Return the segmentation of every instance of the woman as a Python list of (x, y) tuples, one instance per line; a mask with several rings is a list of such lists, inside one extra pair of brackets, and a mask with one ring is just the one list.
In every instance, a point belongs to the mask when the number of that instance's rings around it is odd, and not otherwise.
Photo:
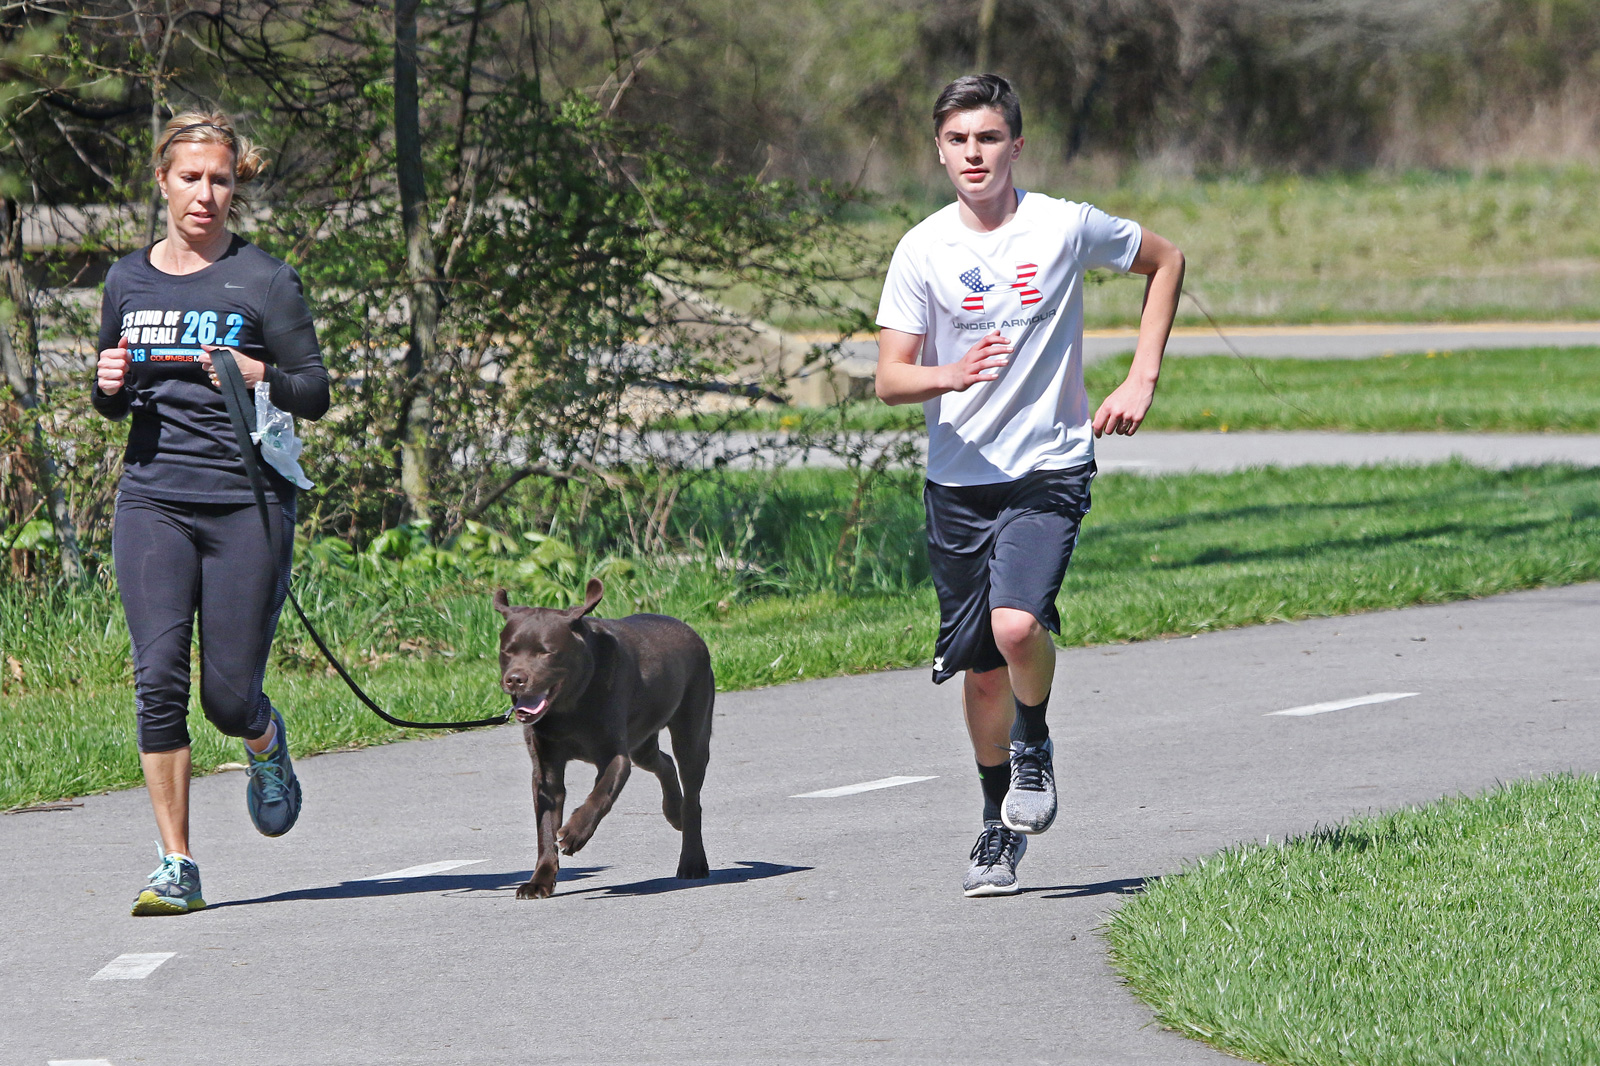
[(189, 111), (172, 118), (156, 145), (155, 177), (167, 207), (167, 237), (116, 262), (107, 275), (93, 404), (108, 419), (132, 418), (115, 512), (112, 550), (134, 658), (139, 752), (161, 839), (162, 861), (132, 906), (134, 916), (185, 913), (205, 906), (189, 839), (190, 737), (186, 727), (193, 620), (200, 618), (201, 704), (206, 716), (222, 733), (244, 739), (248, 774), (247, 805), (255, 826), (268, 837), (286, 834), (298, 817), (302, 794), (290, 760), (284, 720), (261, 689), (272, 638), (287, 591), (295, 515), (295, 486), (266, 466), (267, 496), (282, 552), (274, 559), (210, 358), (220, 346), (231, 350), (247, 386), (268, 385), (271, 403), (295, 415), (316, 420), (330, 404), (328, 380), (297, 273), (227, 229), (237, 218), (237, 188), (261, 172), (263, 157), (221, 114)]

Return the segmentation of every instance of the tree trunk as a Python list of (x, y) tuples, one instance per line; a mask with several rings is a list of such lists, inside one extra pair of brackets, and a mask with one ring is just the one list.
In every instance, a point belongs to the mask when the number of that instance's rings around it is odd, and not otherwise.
[(988, 73), (993, 51), (993, 33), (998, 0), (979, 0), (977, 19), (977, 35), (975, 65), (977, 73)]
[(394, 111), (397, 177), (401, 204), (410, 295), (410, 334), (405, 363), (406, 378), (400, 426), (401, 484), (407, 500), (408, 520), (432, 526), (435, 518), (432, 512), (430, 439), (433, 427), (432, 374), (437, 361), (439, 297), (436, 281), (436, 260), (429, 226), (420, 132), (417, 61), (417, 34), (416, 15), (420, 0), (398, 0), (395, 13), (395, 72)]
[(22, 223), (19, 205), (10, 198), (0, 201), (0, 270), (4, 275), (6, 292), (15, 307), (15, 318), (27, 362), (25, 368), (7, 328), (0, 326), (0, 360), (4, 365), (5, 378), (26, 419), (31, 422), (33, 461), (39, 482), (38, 488), (46, 500), (56, 540), (63, 575), (73, 581), (81, 580), (84, 574), (76, 532), (69, 507), (59, 485), (56, 465), (41, 423), (33, 413), (39, 403), (36, 388), (39, 361), (37, 321), (32, 296), (23, 271), (22, 254)]
[[(166, 63), (177, 26), (169, 4), (162, 19), (160, 44), (155, 56), (154, 70), (150, 77), (151, 109), (149, 118), (152, 154), (160, 145), (166, 123), (163, 115), (166, 99), (164, 88)], [(147, 211), (147, 247), (164, 235), (163, 202), (159, 185), (153, 179)], [(136, 14), (136, 23), (143, 37), (146, 22)]]
[[(153, 178), (149, 200), (146, 206), (146, 246), (152, 245), (164, 234), (161, 189), (158, 183)], [(150, 121), (152, 152), (160, 146), (164, 123), (161, 112), (159, 85), (159, 78), (152, 78), (152, 97)]]

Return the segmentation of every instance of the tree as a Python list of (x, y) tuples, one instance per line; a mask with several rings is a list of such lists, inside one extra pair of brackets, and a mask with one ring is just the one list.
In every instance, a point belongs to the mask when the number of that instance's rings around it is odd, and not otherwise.
[[(335, 0), (222, 0), (184, 6), (164, 0), (106, 0), (81, 7), (66, 26), (48, 76), (35, 72), (26, 104), (9, 113), (10, 157), (25, 179), (14, 214), (78, 225), (68, 255), (12, 244), (17, 278), (47, 274), (60, 286), (80, 270), (115, 258), (146, 240), (152, 122), (190, 104), (222, 105), (273, 159), (247, 235), (302, 271), (339, 393), (335, 416), (304, 429), (316, 492), (302, 511), (311, 526), (363, 540), (395, 522), (418, 522), (444, 536), (497, 510), (520, 516), (563, 494), (626, 492), (705, 460), (663, 453), (649, 420), (714, 401), (730, 409), (778, 393), (810, 352), (774, 352), (758, 319), (786, 306), (845, 313), (838, 279), (870, 273), (876, 264), (839, 222), (849, 190), (769, 181), (709, 158), (661, 127), (620, 117), (640, 65), (670, 42), (632, 49), (608, 15), (596, 24), (615, 41), (613, 68), (586, 91), (547, 92), (539, 4), (483, 0), (383, 8)], [(40, 386), (41, 409), (74, 458), (59, 470), (63, 545), (76, 525), (100, 546), (118, 433), (88, 415), (86, 375)], [(80, 358), (94, 306), (59, 287), (44, 290), (38, 331), (16, 331), (19, 352), (38, 337), (56, 337)], [(0, 485), (31, 493), (33, 464)], [(741, 311), (718, 306), (717, 293), (736, 290)]]
[[(38, 417), (39, 333), (39, 327), (32, 289), (23, 269), (23, 220), (15, 194), (21, 184), (21, 176), (8, 168), (0, 174), (0, 272), (4, 279), (5, 324), (0, 327), (0, 362), (14, 408), (11, 421), (22, 424), (28, 443), (28, 458), (54, 534), (63, 575), (74, 582), (85, 576), (76, 531), (53, 451)], [(0, 125), (10, 132), (15, 111), (37, 100), (40, 91), (57, 91), (53, 85), (41, 90), (38, 56), (54, 51), (57, 35), (47, 29), (12, 25), (4, 35), (0, 67), (8, 79), (0, 83)]]
[[(407, 345), (400, 435), (401, 479), (411, 519), (431, 527), (433, 522), (431, 494), (433, 475), (429, 452), (434, 420), (432, 399), (434, 370), (438, 349), (439, 292), (436, 284), (437, 265), (429, 224), (419, 111), (417, 57), (417, 11), (420, 0), (396, 0), (394, 26), (394, 104), (395, 162), (402, 216), (410, 306), (410, 334)], [(465, 63), (469, 85), (471, 56)], [(467, 125), (462, 115), (461, 130)]]
[[(617, 39), (615, 67), (596, 90), (546, 96), (537, 5), (476, 0), (450, 5), (399, 4), (388, 26), (367, 6), (285, 2), (226, 5), (208, 43), (224, 60), (232, 96), (256, 112), (277, 143), (273, 210), (254, 237), (299, 266), (315, 302), (326, 356), (360, 413), (307, 428), (318, 463), (312, 476), (328, 489), (311, 513), (324, 528), (363, 532), (407, 519), (446, 534), (493, 506), (511, 506), (508, 486), (529, 482), (610, 492), (626, 469), (671, 469), (647, 430), (648, 418), (716, 396), (743, 401), (782, 390), (780, 367), (752, 358), (748, 317), (705, 314), (678, 295), (739, 287), (756, 317), (780, 305), (843, 311), (842, 296), (828, 282), (869, 272), (865, 251), (838, 221), (851, 195), (841, 190), (759, 180), (709, 160), (659, 127), (617, 117), (640, 56)], [(277, 29), (262, 30), (265, 8)]]

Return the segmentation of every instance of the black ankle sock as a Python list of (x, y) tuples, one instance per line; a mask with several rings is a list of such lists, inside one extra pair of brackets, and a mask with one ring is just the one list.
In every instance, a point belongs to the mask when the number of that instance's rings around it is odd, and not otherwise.
[(1015, 741), (1019, 740), (1026, 744), (1040, 744), (1049, 738), (1049, 732), (1046, 722), (1046, 715), (1049, 699), (1048, 695), (1036, 706), (1027, 706), (1019, 699), (1014, 698), (1016, 714), (1011, 732), (1011, 739)]
[(984, 818), (985, 822), (1001, 820), (1001, 804), (1010, 786), (1011, 773), (1009, 761), (995, 766), (988, 766), (978, 763), (978, 772), (984, 799)]

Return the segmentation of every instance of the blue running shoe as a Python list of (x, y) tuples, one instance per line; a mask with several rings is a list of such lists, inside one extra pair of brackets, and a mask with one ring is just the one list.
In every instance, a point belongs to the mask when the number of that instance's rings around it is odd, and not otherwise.
[(246, 746), (247, 804), (250, 816), (257, 830), (268, 837), (282, 836), (293, 827), (301, 810), (302, 800), (301, 786), (293, 770), (288, 748), (285, 723), (277, 709), (273, 708), (271, 714), (276, 727), (276, 741), (269, 753), (257, 754)]
[(163, 854), (160, 867), (149, 875), (149, 885), (141, 891), (130, 909), (133, 916), (147, 916), (179, 914), (206, 908), (197, 866), (191, 859), (175, 854)]

